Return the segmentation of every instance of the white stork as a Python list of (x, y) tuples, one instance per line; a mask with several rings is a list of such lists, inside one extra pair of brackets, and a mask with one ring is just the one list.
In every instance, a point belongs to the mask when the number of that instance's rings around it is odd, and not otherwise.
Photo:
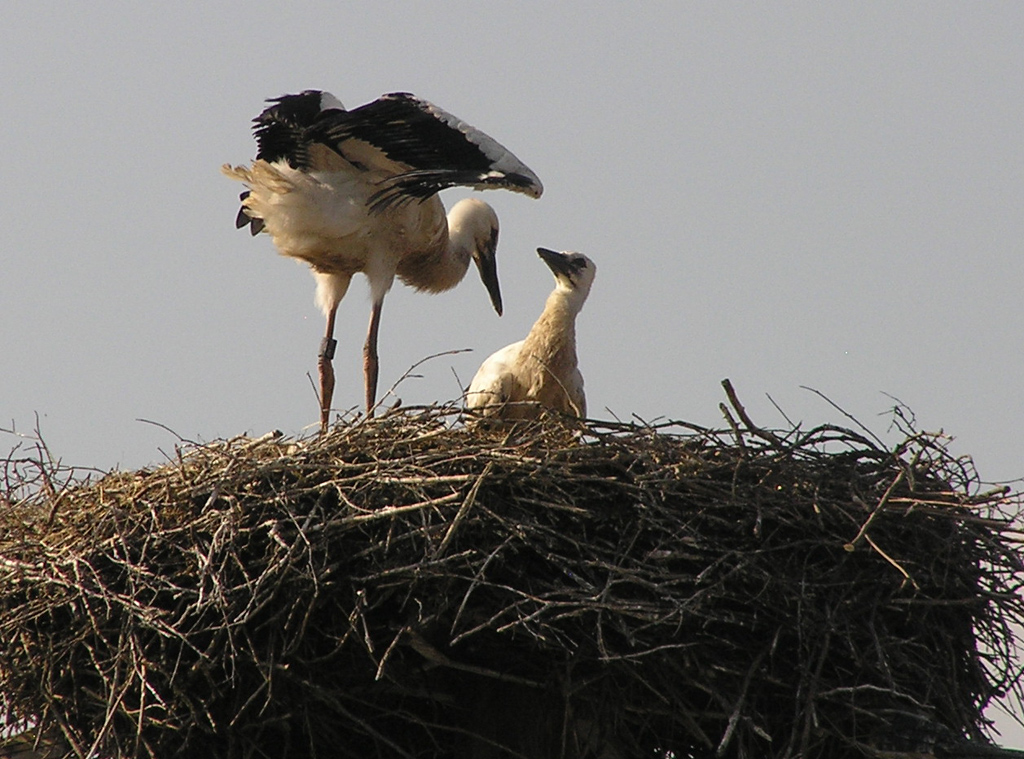
[(588, 257), (576, 252), (558, 252), (538, 247), (537, 252), (552, 271), (556, 283), (542, 313), (525, 339), (500, 349), (485, 360), (474, 377), (467, 392), (467, 406), (483, 416), (511, 420), (537, 418), (543, 408), (582, 418), (587, 415), (583, 378), (579, 370), (576, 350), (575, 321), (587, 298), (596, 273), (596, 266)]
[(308, 263), (317, 282), (316, 301), (326, 317), (326, 332), (318, 355), (322, 432), (327, 430), (334, 385), (332, 361), (336, 343), (333, 337), (336, 310), (355, 273), (362, 272), (369, 280), (372, 308), (364, 350), (365, 403), (369, 415), (375, 404), (378, 369), (377, 336), (383, 300), (396, 275), (408, 286), (429, 292), (442, 292), (460, 283), (473, 259), (498, 314), (503, 313), (496, 267), (497, 217), (490, 205), (470, 197), (455, 204), (447, 216), (437, 192), (458, 185), (481, 189), (507, 189), (539, 198), (543, 188), (537, 176), (508, 150), (483, 133), (427, 101), (406, 93), (393, 93), (349, 111), (331, 93), (310, 90), (277, 98), (254, 120), (258, 152), (251, 167), (223, 166), (223, 173), (246, 184), (236, 226), (249, 226), (252, 234), (269, 233), (280, 253)]

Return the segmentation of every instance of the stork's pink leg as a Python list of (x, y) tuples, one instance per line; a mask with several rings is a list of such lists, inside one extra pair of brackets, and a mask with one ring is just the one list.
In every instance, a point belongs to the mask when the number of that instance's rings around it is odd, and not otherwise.
[(321, 418), (321, 434), (326, 434), (329, 424), (331, 403), (335, 384), (335, 378), (332, 363), (336, 346), (336, 341), (333, 337), (336, 311), (336, 306), (327, 314), (327, 323), (325, 336), (321, 343), (318, 359), (318, 369), (320, 386)]
[(376, 394), (378, 378), (378, 359), (377, 344), (379, 325), (382, 308), (382, 300), (372, 304), (371, 315), (364, 350), (364, 364), (365, 396), (367, 416), (372, 416), (376, 400)]

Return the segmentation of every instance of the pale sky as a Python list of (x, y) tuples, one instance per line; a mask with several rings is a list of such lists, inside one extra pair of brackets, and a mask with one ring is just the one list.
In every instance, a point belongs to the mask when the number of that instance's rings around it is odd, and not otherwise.
[[(681, 420), (720, 427), (721, 378), (730, 377), (755, 421), (765, 426), (786, 426), (772, 400), (794, 421), (850, 423), (804, 385), (820, 391), (891, 443), (887, 412), (897, 397), (914, 411), (921, 429), (951, 434), (954, 454), (971, 454), (984, 481), (1024, 478), (1024, 407), (1018, 395), (1024, 368), (1024, 138), (1024, 5), (1015, 3), (795, 3), (299, 2), (197, 3), (43, 2), (13, 4), (0, 28), (2, 272), (0, 276), (0, 426), (30, 432), (36, 419), (51, 450), (68, 465), (131, 468), (161, 461), (177, 439), (155, 422), (195, 441), (271, 431), (302, 434), (318, 421), (311, 381), (323, 325), (307, 269), (277, 255), (269, 238), (234, 230), (239, 186), (219, 174), (222, 162), (245, 163), (255, 152), (249, 125), (266, 98), (310, 88), (329, 90), (351, 108), (391, 91), (409, 91), (432, 101), (502, 142), (538, 174), (546, 187), (540, 201), (502, 191), (485, 194), (502, 219), (499, 262), (506, 314), (498, 319), (473, 273), (453, 292), (430, 297), (396, 285), (385, 301), (380, 335), (381, 393), (424, 356), (466, 347), (474, 351), (430, 360), (396, 390), (405, 405), (455, 400), (487, 354), (526, 335), (553, 284), (536, 247), (581, 250), (598, 263), (598, 276), (577, 328), (591, 417)], [(369, 306), (364, 282), (357, 277), (338, 313), (335, 406), (358, 409), (362, 398), (361, 352)], [(1006, 726), (1003, 743), (1024, 747), (1024, 731)], [(449, 205), (467, 192), (452, 190), (442, 196)], [(19, 439), (0, 433), (0, 448)]]

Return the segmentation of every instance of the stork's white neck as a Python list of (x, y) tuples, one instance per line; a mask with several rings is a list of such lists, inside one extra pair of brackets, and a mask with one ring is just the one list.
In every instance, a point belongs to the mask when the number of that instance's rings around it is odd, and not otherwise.
[[(453, 288), (464, 278), (470, 262), (492, 239), (493, 229), (497, 224), (496, 216), (490, 206), (478, 200), (467, 199), (456, 204), (439, 227), (435, 240), (427, 250), (403, 258), (399, 264), (398, 273), (405, 283), (418, 289), (430, 292), (441, 292)], [(428, 202), (441, 203), (436, 198)]]
[(498, 224), (496, 215), (489, 205), (475, 198), (466, 198), (455, 204), (447, 216), (447, 239), (443, 255), (437, 263), (435, 275), (439, 284), (443, 280), (445, 289), (455, 286), (465, 275), (471, 259), (480, 256), (485, 247), (491, 244), (492, 238), (496, 233)]
[(428, 289), (434, 291), (444, 291), (454, 287), (465, 277), (476, 241), (471, 230), (462, 225), (453, 225), (450, 215), (447, 222), (447, 234), (443, 235), (439, 247), (438, 255), (434, 259), (429, 269), (430, 281)]
[(573, 322), (583, 307), (588, 295), (588, 290), (571, 287), (561, 282), (557, 282), (556, 287), (550, 294), (546, 302), (545, 311), (550, 311), (561, 315)]
[(522, 355), (530, 357), (549, 370), (540, 375), (542, 382), (546, 382), (552, 371), (557, 376), (562, 376), (564, 367), (575, 367), (577, 363), (575, 323), (577, 313), (582, 305), (581, 299), (574, 298), (571, 291), (557, 287), (548, 297), (543, 311), (523, 342)]

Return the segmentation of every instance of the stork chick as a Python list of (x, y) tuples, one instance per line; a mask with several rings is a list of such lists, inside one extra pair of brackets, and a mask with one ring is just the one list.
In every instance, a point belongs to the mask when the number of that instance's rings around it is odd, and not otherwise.
[(391, 93), (349, 112), (331, 93), (311, 90), (278, 98), (254, 120), (258, 154), (251, 167), (224, 165), (223, 173), (248, 185), (235, 224), (249, 227), (253, 235), (267, 231), (281, 254), (308, 263), (317, 282), (316, 300), (327, 320), (319, 356), (321, 431), (327, 431), (335, 380), (333, 369), (335, 314), (354, 274), (362, 272), (369, 281), (372, 305), (364, 352), (364, 398), (368, 415), (375, 406), (378, 374), (377, 339), (383, 300), (396, 276), (414, 289), (433, 293), (451, 289), (463, 279), (471, 260), (475, 263), (497, 314), (503, 312), (496, 268), (498, 221), (493, 208), (478, 199), (463, 199), (447, 215), (437, 193), (444, 188), (460, 185), (478, 189), (507, 189), (539, 198), (544, 188), (535, 174), (497, 141), (427, 101), (406, 93)]
[(583, 378), (578, 367), (575, 330), (575, 321), (587, 298), (596, 273), (596, 266), (588, 257), (576, 252), (558, 252), (538, 247), (537, 252), (551, 270), (555, 279), (555, 287), (546, 302), (544, 310), (525, 339), (507, 346), (488, 357), (479, 368), (467, 391), (467, 406), (483, 416), (509, 420), (535, 419), (546, 409), (582, 418), (586, 417), (586, 403)]

